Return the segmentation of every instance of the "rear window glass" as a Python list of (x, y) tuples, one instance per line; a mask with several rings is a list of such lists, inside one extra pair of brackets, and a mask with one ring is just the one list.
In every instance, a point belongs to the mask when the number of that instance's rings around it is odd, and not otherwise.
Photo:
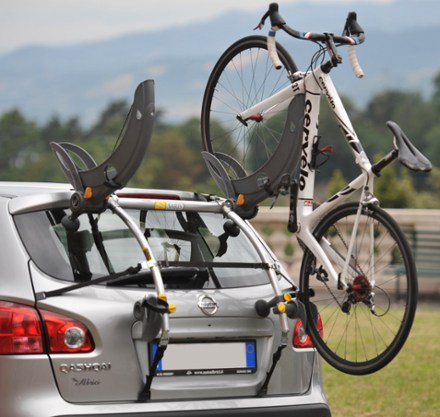
[[(221, 214), (189, 212), (127, 210), (146, 238), (163, 273), (165, 286), (169, 288), (227, 288), (266, 284), (269, 280), (267, 272), (256, 251), (244, 233), (232, 233), (224, 226), (226, 221)], [(138, 242), (121, 219), (109, 211), (99, 214), (82, 214), (79, 218), (80, 226), (77, 231), (69, 231), (62, 225), (61, 220), (70, 211), (57, 209), (53, 210), (16, 215), (15, 221), (24, 244), (31, 258), (42, 271), (58, 279), (69, 281), (85, 281), (125, 270), (130, 267), (141, 265), (143, 271), (149, 272), (144, 256)], [(153, 280), (146, 272), (131, 281), (121, 281), (120, 285), (152, 286)]]

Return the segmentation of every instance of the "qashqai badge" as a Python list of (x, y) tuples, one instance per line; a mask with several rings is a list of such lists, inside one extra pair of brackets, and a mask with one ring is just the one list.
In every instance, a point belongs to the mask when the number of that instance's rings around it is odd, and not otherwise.
[(198, 306), (204, 314), (210, 316), (214, 315), (217, 311), (219, 307), (218, 303), (216, 302), (214, 298), (208, 295), (204, 294), (199, 297), (198, 302)]

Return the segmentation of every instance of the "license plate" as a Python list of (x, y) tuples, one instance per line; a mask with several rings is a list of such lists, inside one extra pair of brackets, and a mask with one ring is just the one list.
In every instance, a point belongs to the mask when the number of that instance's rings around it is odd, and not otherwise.
[[(172, 343), (170, 343), (165, 351), (164, 355), (157, 368), (156, 372), (156, 376), (189, 376), (212, 375), (239, 374), (250, 374), (255, 373), (257, 369), (256, 362), (256, 344), (255, 340), (249, 340), (245, 341), (223, 342)], [(153, 343), (151, 353), (151, 362), (157, 350), (157, 344)]]

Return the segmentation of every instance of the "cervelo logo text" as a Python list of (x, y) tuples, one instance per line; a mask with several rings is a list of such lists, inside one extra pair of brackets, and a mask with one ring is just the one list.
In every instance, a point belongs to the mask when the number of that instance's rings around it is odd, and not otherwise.
[(304, 190), (306, 184), (306, 180), (308, 177), (308, 155), (309, 139), (310, 141), (309, 134), (310, 134), (309, 127), (311, 123), (310, 113), (312, 110), (312, 104), (309, 99), (305, 103), (305, 110), (303, 132), (303, 136), (301, 156), (300, 167), (300, 173), (299, 186), (300, 190)]
[(320, 85), (322, 90), (325, 94), (327, 98), (329, 103), (334, 110), (336, 106), (333, 98), (330, 94), (328, 90), (327, 86), (323, 78), (321, 77), (319, 77)]

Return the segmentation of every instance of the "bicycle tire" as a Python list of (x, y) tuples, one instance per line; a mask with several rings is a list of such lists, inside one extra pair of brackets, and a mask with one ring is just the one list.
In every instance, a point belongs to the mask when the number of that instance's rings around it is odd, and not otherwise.
[[(304, 303), (308, 320), (307, 329), (314, 345), (322, 357), (331, 365), (342, 372), (353, 375), (366, 375), (380, 370), (393, 360), (405, 343), (413, 323), (417, 304), (417, 276), (415, 264), (406, 238), (398, 225), (391, 216), (378, 206), (370, 205), (362, 208), (358, 231), (351, 261), (349, 290), (341, 290), (325, 276), (325, 271), (308, 248), (304, 251), (301, 269), (301, 296)], [(321, 220), (314, 230), (314, 235), (319, 242), (325, 237), (335, 251), (345, 259), (345, 254), (352, 231), (353, 220), (358, 209), (358, 203), (348, 203), (334, 209)], [(375, 283), (373, 287), (369, 287), (374, 274)], [(343, 270), (332, 262), (338, 273)], [(322, 333), (317, 325), (319, 319), (322, 326)]]
[[(207, 83), (202, 103), (201, 122), (201, 130), (203, 149), (211, 153), (223, 153), (235, 158), (249, 175), (256, 171), (268, 161), (278, 145), (281, 138), (287, 115), (287, 108), (269, 120), (250, 122), (246, 125), (237, 120), (237, 115), (242, 111), (270, 96), (291, 83), (289, 75), (297, 71), (297, 67), (290, 55), (281, 45), (276, 44), (277, 51), (283, 67), (277, 70), (273, 66), (267, 51), (267, 38), (262, 36), (250, 36), (239, 40), (230, 46), (222, 55), (214, 66)], [(236, 173), (231, 173), (232, 178)]]

